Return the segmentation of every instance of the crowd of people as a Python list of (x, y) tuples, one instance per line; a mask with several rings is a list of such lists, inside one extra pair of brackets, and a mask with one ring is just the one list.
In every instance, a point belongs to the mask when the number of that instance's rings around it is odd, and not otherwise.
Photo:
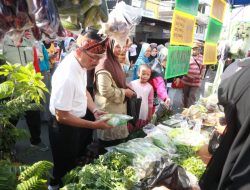
[[(114, 39), (105, 38), (90, 30), (84, 32), (78, 36), (72, 34), (62, 40), (53, 40), (45, 37), (43, 41), (35, 41), (29, 31), (25, 32), (20, 46), (16, 47), (12, 39), (6, 36), (4, 40), (3, 52), (6, 59), (10, 64), (21, 63), (23, 66), (33, 61), (35, 70), (43, 75), (43, 81), (49, 90), (46, 94), (46, 101), (42, 102), (44, 109), (27, 112), (25, 116), (31, 135), (30, 143), (32, 147), (36, 147), (42, 151), (46, 151), (50, 148), (42, 142), (40, 137), (41, 131), (41, 124), (44, 122), (48, 124), (50, 144), (54, 163), (53, 178), (50, 183), (49, 189), (56, 189), (62, 185), (62, 177), (69, 171), (77, 165), (77, 160), (83, 155), (89, 144), (93, 141), (98, 141), (98, 154), (102, 154), (106, 152), (105, 147), (113, 146), (125, 141), (129, 134), (129, 129), (136, 129), (141, 128), (151, 121), (154, 112), (158, 103), (163, 102), (167, 107), (170, 106), (170, 98), (168, 94), (167, 82), (164, 78), (164, 74), (167, 60), (168, 48), (161, 44), (140, 42), (139, 44), (132, 43), (130, 39), (125, 39), (125, 44), (122, 48)], [(104, 121), (98, 120), (99, 116), (105, 113), (127, 114), (127, 101), (134, 96), (142, 99), (138, 121), (134, 124), (130, 123), (120, 127), (111, 127)], [(191, 71), (186, 77), (190, 80), (201, 80), (200, 74), (195, 74)], [(195, 91), (189, 90), (191, 95), (187, 94), (186, 97), (192, 99), (193, 104), (195, 101), (193, 95)], [(192, 70), (198, 70), (193, 62)], [(12, 124), (16, 125), (19, 120), (13, 120)], [(202, 59), (200, 57), (196, 59), (201, 63)], [(198, 52), (192, 56), (198, 56)], [(195, 52), (196, 47), (192, 48)]]
[[(49, 129), (49, 138), (54, 164), (53, 177), (50, 181), (49, 189), (54, 190), (62, 186), (62, 177), (69, 171), (77, 166), (77, 162), (83, 156), (89, 146), (93, 141), (98, 142), (98, 154), (104, 154), (107, 147), (117, 145), (125, 141), (129, 134), (131, 128), (137, 129), (141, 128), (150, 122), (159, 102), (163, 103), (167, 107), (187, 108), (195, 103), (199, 95), (202, 82), (206, 72), (206, 66), (202, 64), (203, 60), (202, 52), (203, 44), (195, 42), (192, 48), (189, 71), (186, 75), (168, 80), (164, 79), (164, 75), (168, 57), (168, 50), (166, 46), (161, 44), (141, 42), (137, 43), (125, 38), (125, 43), (123, 47), (114, 40), (98, 34), (93, 30), (84, 31), (78, 36), (70, 35), (64, 39), (56, 41), (46, 38), (42, 41), (34, 41), (28, 30), (24, 33), (22, 44), (17, 47), (7, 35), (4, 40), (3, 52), (6, 59), (10, 64), (19, 63), (25, 65), (33, 61), (35, 71), (42, 74), (46, 85), (50, 93), (46, 93), (46, 102), (41, 102), (44, 107), (43, 111), (38, 110), (27, 112), (25, 116), (31, 135), (30, 144), (44, 152), (50, 148), (41, 141), (41, 122), (47, 122)], [(138, 121), (119, 127), (111, 127), (105, 121), (97, 119), (105, 113), (128, 114), (127, 102), (134, 96), (142, 99)], [(180, 91), (183, 101), (176, 106), (174, 100), (177, 97), (171, 96), (171, 91), (176, 89)], [(17, 119), (11, 122), (16, 125)]]

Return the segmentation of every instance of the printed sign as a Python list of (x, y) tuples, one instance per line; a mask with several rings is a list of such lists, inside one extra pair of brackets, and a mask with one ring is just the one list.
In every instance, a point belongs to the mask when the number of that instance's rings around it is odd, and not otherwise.
[(209, 22), (206, 36), (206, 40), (204, 41), (211, 43), (217, 44), (217, 43), (219, 39), (222, 28), (222, 23), (221, 23), (218, 21), (212, 18), (210, 18)]
[(170, 46), (168, 49), (168, 55), (166, 67), (165, 76), (166, 79), (171, 78), (178, 76), (184, 75), (188, 73), (190, 60), (191, 51), (191, 47), (177, 46)]
[(170, 44), (173, 45), (184, 45), (189, 46), (191, 47), (193, 43), (194, 30), (196, 21), (195, 16), (190, 15), (176, 10), (174, 12), (172, 26), (171, 31)]
[(226, 2), (223, 0), (213, 0), (212, 3), (211, 9), (210, 16), (211, 17), (215, 19), (216, 19), (222, 23), (223, 23), (226, 7)]
[(175, 7), (175, 9), (180, 11), (188, 13), (192, 15), (197, 16), (199, 3), (199, 0), (176, 0)]
[(215, 44), (205, 43), (204, 49), (203, 64), (216, 64), (217, 62), (217, 45)]

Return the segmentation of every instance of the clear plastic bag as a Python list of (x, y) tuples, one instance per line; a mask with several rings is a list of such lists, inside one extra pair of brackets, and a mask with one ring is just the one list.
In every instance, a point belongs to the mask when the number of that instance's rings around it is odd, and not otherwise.
[(156, 146), (164, 150), (168, 153), (169, 158), (170, 158), (174, 157), (176, 153), (176, 149), (175, 145), (172, 140), (173, 139), (171, 139), (166, 135), (165, 135), (160, 132), (155, 132), (150, 134), (146, 137), (150, 139), (151, 139), (152, 143)]
[(112, 126), (117, 127), (122, 126), (126, 126), (128, 121), (134, 118), (128, 115), (120, 114), (104, 114), (106, 115), (102, 115), (100, 118), (100, 120), (108, 120), (107, 123)]
[(175, 144), (179, 144), (188, 145), (196, 147), (200, 147), (205, 144), (208, 143), (208, 138), (203, 135), (193, 130), (192, 130), (185, 128), (174, 128), (176, 129), (172, 129), (168, 134), (170, 138), (172, 138)]
[(161, 161), (161, 159), (168, 156), (167, 152), (156, 146), (152, 143), (151, 139), (145, 138), (137, 138), (139, 139), (134, 139), (127, 142), (128, 143), (123, 143), (117, 146), (108, 149), (111, 150), (117, 151), (128, 156), (132, 161), (132, 165), (136, 170), (136, 174), (139, 179), (142, 179), (151, 175), (157, 163)]
[(102, 28), (100, 32), (108, 35), (115, 40), (119, 45), (124, 46), (129, 34), (130, 29), (135, 25), (139, 24), (141, 20), (142, 16), (142, 10), (138, 8), (133, 7), (126, 4), (123, 1), (118, 3), (117, 4), (114, 9), (110, 12), (108, 22), (102, 25)]

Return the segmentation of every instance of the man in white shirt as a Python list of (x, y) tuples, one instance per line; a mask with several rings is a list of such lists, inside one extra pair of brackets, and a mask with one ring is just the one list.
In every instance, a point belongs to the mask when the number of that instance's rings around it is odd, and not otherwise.
[(63, 185), (61, 180), (64, 175), (76, 166), (76, 161), (79, 155), (80, 149), (84, 149), (80, 143), (80, 135), (85, 129), (87, 134), (89, 129), (105, 129), (112, 128), (104, 121), (89, 121), (81, 118), (85, 116), (87, 108), (94, 114), (95, 118), (97, 118), (104, 113), (96, 108), (92, 98), (86, 88), (87, 82), (87, 71), (92, 69), (98, 65), (100, 59), (105, 56), (106, 48), (106, 40), (104, 40), (94, 32), (87, 32), (84, 34), (79, 36), (76, 43), (77, 45), (76, 49), (66, 56), (60, 64), (54, 74), (52, 80), (52, 87), (50, 103), (50, 111), (52, 114), (51, 125), (49, 128), (49, 135), (54, 164), (53, 175), (54, 179), (51, 179), (49, 189), (52, 190), (57, 189)]
[(134, 64), (136, 61), (137, 57), (137, 53), (136, 48), (137, 50), (137, 46), (135, 43), (131, 45), (129, 49), (129, 60), (131, 64)]

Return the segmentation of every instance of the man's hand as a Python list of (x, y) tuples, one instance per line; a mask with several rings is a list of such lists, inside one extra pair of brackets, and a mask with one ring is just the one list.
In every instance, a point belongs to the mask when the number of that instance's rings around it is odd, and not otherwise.
[(95, 113), (93, 113), (95, 117), (95, 119), (99, 119), (99, 117), (105, 114), (106, 114), (108, 113), (101, 110), (97, 109), (97, 110), (93, 112)]
[(107, 124), (107, 120), (98, 120), (94, 122), (93, 121), (93, 125), (94, 127), (92, 128), (97, 129), (110, 129), (114, 127)]

